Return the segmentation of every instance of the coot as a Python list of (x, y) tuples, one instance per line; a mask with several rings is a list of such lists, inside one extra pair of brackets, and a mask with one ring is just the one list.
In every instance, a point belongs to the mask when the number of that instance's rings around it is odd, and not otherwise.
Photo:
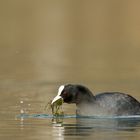
[(138, 101), (133, 97), (127, 94), (118, 92), (105, 92), (98, 94), (94, 96), (90, 90), (86, 87), (82, 85), (81, 85), (67, 84), (69, 85), (64, 85), (60, 86), (58, 91), (58, 95), (53, 99), (52, 104), (58, 100), (58, 99), (63, 98), (63, 102), (71, 104), (71, 103), (75, 103), (77, 107), (77, 111), (75, 112), (79, 115), (88, 116), (99, 116), (103, 115), (106, 116), (110, 115), (112, 116), (131, 115), (140, 115), (140, 102)]

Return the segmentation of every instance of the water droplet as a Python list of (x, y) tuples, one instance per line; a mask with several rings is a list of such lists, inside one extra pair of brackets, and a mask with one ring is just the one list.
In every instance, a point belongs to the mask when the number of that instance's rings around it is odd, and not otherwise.
[(20, 101), (21, 105), (23, 102), (24, 101)]

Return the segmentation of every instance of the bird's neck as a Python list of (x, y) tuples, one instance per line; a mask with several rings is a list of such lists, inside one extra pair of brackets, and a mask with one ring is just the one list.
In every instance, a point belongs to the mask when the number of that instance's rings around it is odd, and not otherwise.
[(79, 94), (84, 94), (82, 96), (78, 95), (77, 98), (76, 105), (79, 106), (85, 104), (94, 104), (95, 100), (95, 96), (90, 92), (90, 94), (88, 91), (88, 94), (82, 93)]

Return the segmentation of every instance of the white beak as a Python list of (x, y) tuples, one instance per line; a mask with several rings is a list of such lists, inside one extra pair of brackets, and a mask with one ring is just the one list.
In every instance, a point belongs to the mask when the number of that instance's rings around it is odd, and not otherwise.
[(65, 86), (63, 85), (59, 87), (57, 96), (52, 100), (51, 104), (55, 103), (57, 100), (62, 99), (62, 97), (60, 96)]
[(57, 95), (52, 101), (51, 104), (54, 104), (57, 100), (62, 99), (62, 97)]

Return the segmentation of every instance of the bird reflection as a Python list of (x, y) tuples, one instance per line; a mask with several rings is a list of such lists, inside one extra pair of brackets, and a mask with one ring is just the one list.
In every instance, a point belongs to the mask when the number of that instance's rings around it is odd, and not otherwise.
[[(109, 131), (113, 132), (118, 131), (123, 131), (132, 132), (139, 128), (137, 127), (140, 123), (140, 118), (138, 119), (97, 119), (81, 118), (76, 118), (76, 123), (72, 124), (68, 124), (61, 121), (61, 123), (59, 123), (59, 127), (61, 127), (64, 129), (58, 129), (63, 131), (62, 132), (60, 131), (58, 132), (62, 134), (60, 135), (67, 136), (88, 136), (96, 132), (104, 132)], [(57, 122), (56, 124), (58, 125)]]

